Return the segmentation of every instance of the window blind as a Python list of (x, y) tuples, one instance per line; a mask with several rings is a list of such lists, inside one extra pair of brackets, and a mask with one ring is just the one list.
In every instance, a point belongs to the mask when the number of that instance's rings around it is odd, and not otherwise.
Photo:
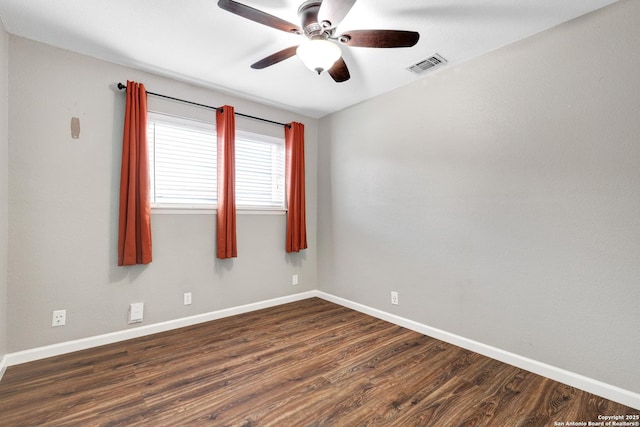
[(149, 151), (151, 170), (151, 184), (152, 202), (159, 204), (215, 204), (217, 200), (217, 179), (216, 175), (217, 159), (215, 126), (198, 125), (156, 120), (149, 120)]
[[(217, 139), (214, 125), (150, 112), (148, 120), (148, 137), (150, 165), (151, 202), (158, 207), (166, 206), (183, 208), (196, 207), (215, 207), (217, 200)], [(242, 131), (236, 131), (236, 203), (238, 207), (248, 209), (284, 209), (284, 156), (284, 139)]]
[(239, 207), (284, 208), (284, 143), (280, 140), (268, 138), (261, 135), (256, 135), (262, 139), (257, 139), (255, 134), (250, 134), (242, 132), (236, 132), (236, 202)]

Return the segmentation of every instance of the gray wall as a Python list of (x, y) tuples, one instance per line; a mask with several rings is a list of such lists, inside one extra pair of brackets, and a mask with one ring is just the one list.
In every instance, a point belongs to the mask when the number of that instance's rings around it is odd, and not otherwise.
[(7, 352), (7, 259), (8, 229), (8, 66), (8, 35), (5, 30), (1, 20), (0, 21), (0, 361)]
[[(316, 289), (317, 120), (69, 52), (10, 35), (9, 42), (9, 230), (8, 351), (13, 352), (129, 328), (126, 321), (128, 304), (141, 301), (145, 303), (145, 325)], [(282, 122), (299, 121), (306, 125), (308, 229), (310, 249), (294, 256), (285, 254), (285, 215), (239, 215), (237, 220), (239, 255), (238, 259), (221, 261), (215, 258), (215, 215), (152, 215), (154, 261), (148, 266), (116, 267), (118, 191), (125, 93), (115, 89), (115, 83), (128, 80), (143, 82), (148, 90), (211, 105), (234, 104), (236, 111)], [(149, 98), (149, 108), (174, 114), (193, 115), (214, 120), (213, 112)], [(263, 130), (283, 137), (283, 128), (239, 118), (236, 122), (239, 129)], [(51, 318), (53, 309), (67, 309), (66, 327), (51, 328)], [(71, 117), (80, 118), (80, 138), (74, 141), (70, 134)], [(183, 306), (183, 292), (193, 292), (193, 306)], [(299, 274), (300, 286), (291, 286), (291, 274)]]
[[(408, 86), (321, 119), (319, 134), (319, 285), (323, 291), (636, 392), (640, 392), (640, 309), (640, 48), (640, 1), (626, 0), (505, 48), (417, 81)], [(391, 290), (399, 291), (400, 306), (390, 305)]]

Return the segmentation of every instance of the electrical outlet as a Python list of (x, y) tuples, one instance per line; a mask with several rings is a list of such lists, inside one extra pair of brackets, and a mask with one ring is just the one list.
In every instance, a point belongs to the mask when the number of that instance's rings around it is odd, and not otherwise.
[(292, 285), (294, 285), (294, 286), (299, 284), (299, 279), (298, 274), (294, 274), (292, 277)]
[(391, 303), (394, 305), (398, 305), (399, 303), (399, 299), (398, 292), (394, 291), (392, 291), (391, 294)]
[(54, 310), (53, 312), (52, 323), (52, 327), (64, 326), (66, 323), (66, 310)]
[(184, 293), (183, 299), (184, 305), (191, 305), (192, 303), (192, 293), (188, 292), (189, 293)]

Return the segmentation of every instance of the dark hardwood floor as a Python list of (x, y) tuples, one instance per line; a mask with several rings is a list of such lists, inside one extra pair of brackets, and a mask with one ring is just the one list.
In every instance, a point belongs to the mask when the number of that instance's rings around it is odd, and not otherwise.
[(555, 426), (568, 422), (597, 422), (599, 415), (640, 414), (638, 411), (531, 373), (337, 305), (315, 298), (141, 338), (20, 365), (9, 367), (0, 383), (0, 425), (5, 426), (256, 426)]

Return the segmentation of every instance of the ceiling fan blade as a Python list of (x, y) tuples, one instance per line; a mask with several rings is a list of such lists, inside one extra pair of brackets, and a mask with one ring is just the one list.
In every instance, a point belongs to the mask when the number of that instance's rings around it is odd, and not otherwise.
[(296, 55), (296, 51), (298, 46), (291, 46), (266, 57), (259, 61), (251, 65), (251, 68), (256, 69), (263, 69), (270, 66)]
[(410, 47), (415, 45), (419, 39), (419, 33), (413, 31), (391, 30), (355, 30), (342, 34), (337, 38), (340, 42), (349, 46), (358, 47), (389, 48)]
[(344, 18), (355, 4), (356, 0), (323, 0), (318, 13), (318, 21), (321, 23), (326, 21), (330, 23), (329, 27), (336, 27)]
[(339, 58), (336, 62), (331, 68), (328, 72), (333, 79), (338, 83), (346, 81), (350, 79), (350, 74), (346, 64), (343, 58)]
[(290, 33), (298, 34), (302, 34), (302, 31), (300, 27), (296, 25), (264, 12), (246, 5), (230, 0), (218, 0), (218, 6), (222, 9), (258, 23), (277, 29)]

